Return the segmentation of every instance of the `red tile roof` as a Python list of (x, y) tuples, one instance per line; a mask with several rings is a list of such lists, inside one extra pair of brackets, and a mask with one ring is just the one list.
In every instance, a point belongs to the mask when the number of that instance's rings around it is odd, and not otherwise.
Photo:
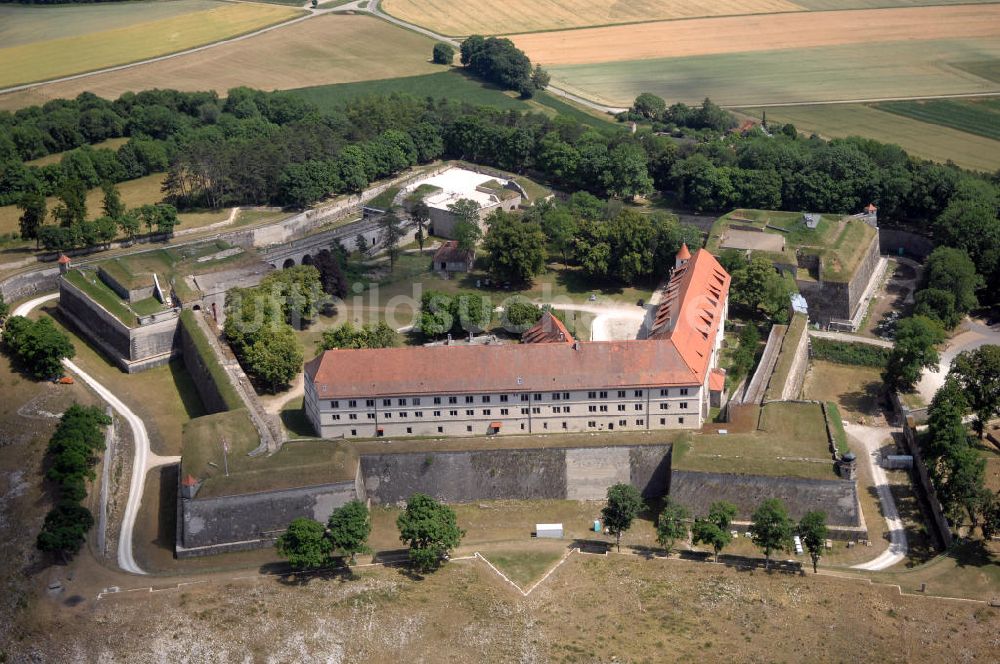
[(719, 392), (724, 391), (726, 374), (725, 370), (717, 368), (711, 370), (709, 377), (709, 390), (715, 392)]
[(521, 339), (522, 343), (573, 343), (574, 339), (565, 326), (560, 320), (549, 311), (545, 311), (537, 323), (523, 333)]
[(459, 394), (473, 392), (540, 392), (606, 388), (639, 388), (666, 385), (696, 385), (704, 382), (729, 287), (729, 276), (710, 253), (700, 249), (689, 263), (675, 270), (656, 316), (651, 341), (620, 341), (407, 347), (383, 349), (341, 349), (327, 351), (306, 364), (305, 373), (320, 399), (425, 394)]
[(70, 258), (64, 254), (60, 254), (58, 261), (59, 264), (67, 264), (71, 262)]
[(874, 204), (870, 203), (864, 208), (865, 211), (869, 213), (876, 212), (877, 208)]
[(631, 341), (581, 342), (576, 350), (572, 344), (535, 344), (434, 346), (379, 349), (342, 349), (326, 351), (306, 365), (306, 378), (313, 382), (320, 398), (389, 396), (427, 393), (454, 394), (473, 392), (536, 392), (593, 389), (598, 387), (637, 388), (660, 385), (692, 385), (701, 381), (686, 365), (672, 344)]
[(699, 249), (691, 261), (675, 269), (654, 319), (650, 339), (671, 341), (690, 368), (703, 380), (711, 357), (716, 333), (723, 320), (725, 304), (731, 277), (712, 255), (704, 249)]
[(680, 260), (688, 260), (691, 258), (691, 254), (686, 244), (687, 243), (682, 243), (682, 246), (675, 257)]

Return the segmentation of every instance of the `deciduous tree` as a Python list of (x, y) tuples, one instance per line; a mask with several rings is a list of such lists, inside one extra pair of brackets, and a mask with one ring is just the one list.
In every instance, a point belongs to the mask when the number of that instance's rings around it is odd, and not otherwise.
[(690, 517), (690, 513), (686, 508), (669, 497), (664, 498), (663, 508), (657, 520), (656, 528), (657, 536), (657, 542), (665, 549), (665, 553), (669, 556), (677, 540), (686, 540), (689, 531), (687, 521)]
[(332, 545), (332, 549), (350, 557), (351, 564), (355, 561), (357, 554), (370, 551), (367, 542), (371, 529), (371, 523), (368, 509), (365, 504), (358, 500), (352, 500), (333, 510), (328, 521), (328, 536)]
[(429, 572), (439, 567), (449, 552), (458, 546), (465, 533), (458, 527), (455, 512), (449, 507), (424, 494), (416, 493), (408, 498), (406, 509), (396, 518), (401, 542), (409, 546), (409, 560), (418, 571)]
[(638, 490), (630, 484), (618, 483), (608, 488), (606, 505), (602, 509), (602, 517), (604, 525), (611, 534), (615, 536), (617, 548), (620, 552), (620, 545), (621, 535), (628, 530), (639, 513), (646, 506)]
[(313, 569), (322, 567), (328, 564), (334, 547), (331, 539), (326, 536), (326, 530), (323, 524), (315, 520), (303, 517), (299, 517), (292, 521), (285, 532), (277, 539), (276, 546), (278, 554), (287, 559), (292, 567), (298, 569)]
[(545, 245), (545, 235), (537, 224), (524, 222), (515, 215), (501, 211), (495, 211), (487, 221), (487, 232), (483, 245), (486, 255), (488, 270), (499, 281), (509, 281), (517, 285), (530, 284), (534, 276), (543, 272), (546, 258)]
[(827, 537), (826, 514), (821, 511), (810, 511), (803, 515), (797, 527), (797, 532), (804, 547), (809, 553), (815, 573), (818, 572), (818, 563)]
[(732, 538), (729, 528), (736, 514), (736, 506), (726, 501), (717, 501), (710, 506), (708, 516), (704, 518), (696, 518), (691, 531), (694, 544), (704, 543), (712, 547), (715, 555), (715, 561), (718, 562), (718, 556), (722, 549), (731, 542)]
[(892, 389), (908, 391), (919, 381), (921, 371), (925, 368), (936, 371), (939, 359), (936, 345), (944, 341), (945, 333), (939, 322), (923, 316), (915, 316), (898, 321), (895, 342), (888, 359), (886, 368), (882, 375), (885, 382)]
[(780, 499), (772, 498), (763, 501), (752, 516), (752, 542), (765, 553), (765, 569), (769, 569), (771, 554), (777, 551), (786, 551), (791, 548), (793, 541), (793, 523), (789, 517), (785, 505)]

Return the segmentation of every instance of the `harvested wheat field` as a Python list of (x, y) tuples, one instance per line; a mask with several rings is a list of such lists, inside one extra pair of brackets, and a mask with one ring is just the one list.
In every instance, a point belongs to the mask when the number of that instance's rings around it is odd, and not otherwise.
[[(32, 41), (0, 48), (0, 87), (50, 79), (141, 60), (187, 49), (247, 33), (303, 15), (300, 10), (273, 5), (241, 3), (237, 4), (221, 4), (217, 7), (110, 29)], [(81, 19), (81, 24), (93, 27), (92, 23)], [(16, 23), (18, 14), (7, 17)]]
[(972, 39), (1000, 39), (1000, 5), (933, 7), (824, 12), (821, 18), (807, 13), (698, 19), (595, 28), (552, 33), (514, 35), (511, 39), (535, 61), (548, 65), (575, 65), (653, 59), (754, 52), (919, 40)]
[(410, 76), (441, 71), (440, 67), (429, 63), (433, 42), (428, 38), (371, 17), (344, 15), (326, 15), (279, 28), (258, 36), (161, 61), (63, 82), (54, 83), (0, 96), (0, 109), (14, 109), (58, 98), (71, 98), (86, 90), (107, 98), (115, 98), (124, 92), (158, 88), (170, 88), (188, 91), (213, 89), (223, 93), (232, 87), (243, 86), (269, 90)]
[(431, 28), (448, 35), (491, 34), (563, 29), (587, 26), (711, 16), (742, 15), (803, 11), (802, 7), (788, 0), (638, 0), (631, 2), (616, 0), (551, 0), (499, 2), (492, 0), (383, 0), (380, 7), (387, 13), (409, 22)]

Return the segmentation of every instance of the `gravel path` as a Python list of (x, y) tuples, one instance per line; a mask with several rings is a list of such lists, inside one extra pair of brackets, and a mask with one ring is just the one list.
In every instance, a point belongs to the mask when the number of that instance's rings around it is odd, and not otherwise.
[(886, 438), (890, 437), (892, 430), (887, 427), (875, 427), (852, 424), (845, 424), (846, 432), (865, 447), (867, 460), (885, 519), (889, 530), (890, 547), (871, 561), (852, 566), (853, 568), (871, 571), (883, 570), (904, 560), (908, 551), (908, 542), (904, 527), (895, 504), (885, 472), (878, 462), (881, 455), (880, 450)]
[[(63, 362), (64, 366), (92, 389), (117, 412), (132, 430), (135, 452), (129, 495), (125, 510), (120, 534), (117, 559), (119, 567), (124, 571), (136, 574), (146, 574), (134, 560), (132, 543), (134, 526), (143, 495), (146, 476), (149, 470), (160, 466), (179, 462), (181, 457), (167, 457), (156, 455), (151, 451), (148, 433), (142, 420), (116, 396), (103, 385), (67, 358)], [(12, 315), (25, 316), (32, 310), (44, 303), (58, 298), (58, 293), (38, 297), (21, 304), (14, 310)]]

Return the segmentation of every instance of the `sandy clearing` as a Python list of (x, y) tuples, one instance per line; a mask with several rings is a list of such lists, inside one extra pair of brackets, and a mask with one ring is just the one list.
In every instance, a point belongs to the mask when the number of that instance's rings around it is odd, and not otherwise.
[(1000, 38), (1000, 5), (906, 8), (825, 12), (820, 17), (809, 13), (696, 19), (545, 33), (514, 35), (511, 39), (535, 61), (548, 65), (568, 65), (706, 55), (918, 40), (978, 38)]
[(803, 11), (803, 7), (788, 0), (634, 0), (627, 2), (616, 0), (513, 0), (506, 2), (491, 0), (382, 0), (381, 7), (386, 13), (412, 23), (430, 28), (449, 35), (486, 34), (561, 29), (593, 25), (714, 16)]
[(0, 109), (15, 109), (57, 98), (71, 98), (86, 90), (107, 98), (115, 98), (124, 92), (158, 88), (169, 88), (187, 91), (214, 89), (222, 93), (233, 87), (246, 86), (265, 90), (284, 89), (433, 73), (441, 70), (429, 62), (432, 43), (429, 39), (368, 16), (348, 15), (325, 15), (274, 30), (249, 39), (126, 69), (41, 86), (0, 96)]

